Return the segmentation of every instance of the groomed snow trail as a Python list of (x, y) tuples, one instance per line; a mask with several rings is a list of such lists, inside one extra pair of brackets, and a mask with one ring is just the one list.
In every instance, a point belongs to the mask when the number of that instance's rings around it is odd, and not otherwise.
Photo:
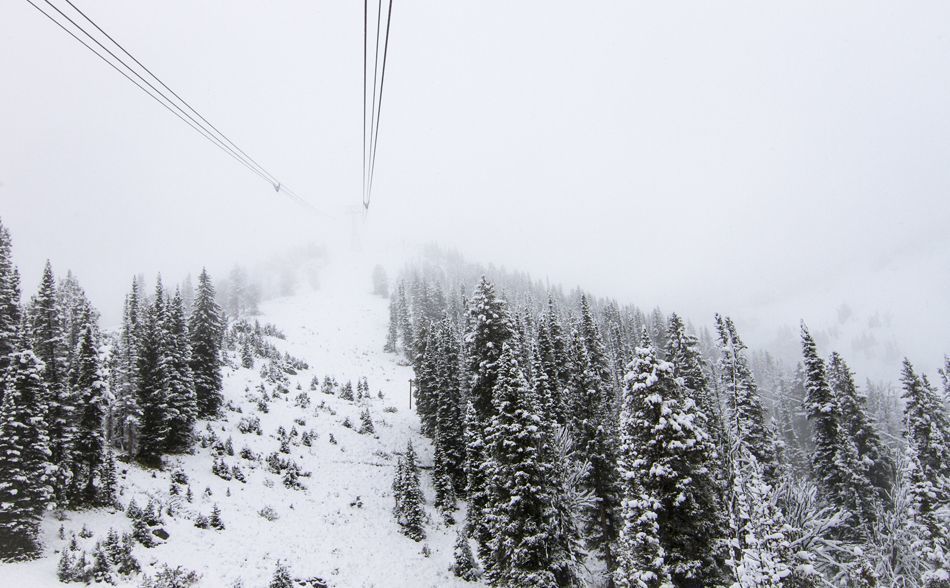
[[(258, 411), (255, 388), (261, 383), (259, 358), (254, 369), (226, 369), (224, 397), (242, 412), (227, 411), (222, 419), (209, 423), (219, 440), (232, 439), (235, 455), (223, 457), (228, 464), (240, 466), (248, 482), (226, 481), (212, 474), (212, 450), (199, 448), (195, 455), (172, 457), (167, 461), (180, 463), (190, 481), (194, 502), (178, 498), (178, 514), (164, 517), (170, 540), (150, 550), (137, 545), (135, 552), (146, 573), (154, 573), (162, 563), (194, 570), (201, 574), (200, 586), (267, 587), (278, 560), (287, 564), (295, 578), (320, 577), (332, 587), (415, 587), (474, 586), (456, 579), (450, 571), (457, 526), (445, 527), (431, 506), (434, 496), (428, 471), (422, 477), (431, 519), (425, 542), (418, 543), (400, 534), (391, 512), (393, 503), (391, 486), (397, 457), (412, 437), (422, 465), (431, 465), (431, 444), (418, 435), (419, 421), (408, 405), (408, 384), (412, 369), (398, 364), (396, 356), (382, 352), (388, 320), (388, 300), (370, 294), (370, 265), (353, 258), (336, 260), (321, 271), (319, 288), (263, 303), (258, 321), (277, 325), (287, 340), (268, 339), (280, 349), (308, 362), (310, 369), (289, 378), (289, 393), (275, 396), (266, 414)], [(125, 533), (132, 524), (122, 511), (69, 512), (64, 522), (48, 516), (44, 524), (45, 558), (23, 564), (0, 564), (0, 586), (56, 586), (56, 564), (64, 541), (56, 536), (62, 524), (68, 537), (86, 526), (94, 535), (79, 542), (88, 551), (111, 527)], [(245, 446), (262, 458), (280, 448), (276, 433), (279, 427), (317, 433), (311, 447), (295, 443), (284, 457), (295, 460), (311, 476), (301, 479), (307, 490), (285, 489), (281, 477), (268, 471), (262, 461), (253, 464), (238, 455)], [(124, 508), (132, 497), (142, 507), (151, 495), (167, 504), (170, 470), (154, 473), (121, 463), (126, 490), (119, 500)], [(341, 384), (367, 377), (372, 399), (352, 402), (309, 389), (312, 376), (332, 376)], [(219, 506), (226, 529), (219, 531), (197, 529), (192, 521), (197, 514), (209, 515), (214, 505)], [(242, 417), (259, 416), (264, 434), (241, 434), (236, 427)], [(360, 411), (370, 407), (377, 435), (358, 434)], [(303, 409), (294, 403), (297, 383), (310, 396), (311, 405)], [(268, 506), (280, 517), (270, 522), (258, 513)], [(140, 578), (119, 585), (138, 586)], [(423, 555), (423, 544), (429, 545), (430, 556)], [(348, 417), (353, 429), (341, 424)], [(204, 420), (197, 430), (207, 432)]]

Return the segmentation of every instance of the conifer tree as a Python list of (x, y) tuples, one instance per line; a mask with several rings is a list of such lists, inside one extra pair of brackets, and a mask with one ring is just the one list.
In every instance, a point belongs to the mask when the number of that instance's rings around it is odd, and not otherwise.
[(400, 502), (397, 508), (398, 518), (403, 534), (416, 541), (422, 541), (425, 537), (424, 523), (425, 525), (424, 497), (421, 489), (417, 461), (411, 441), (409, 441), (403, 462), (403, 469), (399, 486), (399, 492)]
[(494, 286), (483, 276), (469, 303), (465, 339), (468, 348), (469, 370), (471, 378), (470, 396), (478, 419), (485, 422), (493, 413), (492, 393), (499, 368), (497, 364), (502, 352), (502, 347), (514, 337), (514, 326), (505, 301), (497, 297)]
[(454, 483), (449, 472), (449, 468), (444, 449), (437, 438), (435, 446), (434, 460), (432, 478), (436, 493), (435, 504), (440, 513), (447, 524), (454, 524), (455, 520), (453, 514), (456, 508), (456, 497)]
[(456, 491), (461, 493), (465, 487), (465, 476), (464, 467), (465, 455), (463, 425), (463, 410), (460, 392), (461, 386), (460, 365), (461, 361), (459, 345), (453, 322), (446, 316), (439, 325), (439, 344), (440, 352), (436, 368), (437, 372), (438, 390), (436, 413), (436, 429), (435, 434), (436, 442), (442, 449), (446, 471), (451, 480)]
[[(20, 302), (20, 280), (19, 273), (13, 262), (12, 255), (12, 242), (9, 231), (0, 220), (0, 382), (2, 382), (3, 375), (9, 362), (8, 355), (17, 350), (15, 342), (21, 319)], [(0, 403), (2, 403), (3, 388), (0, 384)]]
[(0, 559), (9, 560), (32, 558), (39, 553), (38, 534), (40, 520), (52, 494), (48, 477), (50, 450), (44, 419), (47, 412), (45, 401), (48, 396), (43, 375), (43, 362), (31, 351), (20, 351), (11, 354), (5, 381), (5, 393), (0, 412)]
[(886, 500), (890, 493), (891, 484), (895, 474), (895, 466), (889, 450), (881, 440), (875, 422), (866, 409), (866, 397), (860, 395), (854, 382), (854, 375), (842, 357), (838, 353), (833, 353), (828, 364), (829, 382), (836, 398), (841, 417), (841, 423), (843, 431), (855, 446), (859, 463), (865, 472), (869, 482), (876, 490), (878, 500)]
[(139, 345), (138, 368), (139, 401), (142, 413), (137, 457), (144, 465), (159, 466), (166, 448), (169, 429), (169, 416), (168, 393), (170, 362), (167, 352), (168, 348), (168, 334), (165, 328), (167, 323), (165, 297), (160, 278), (156, 286), (155, 298), (151, 306), (147, 309), (141, 329)]
[(68, 384), (68, 356), (65, 343), (63, 319), (57, 302), (56, 285), (51, 265), (47, 260), (38, 292), (31, 300), (29, 311), (30, 335), (36, 355), (43, 363), (43, 377), (48, 397), (46, 401), (47, 413), (45, 417), (49, 439), (50, 461), (53, 468), (52, 484), (56, 501), (59, 506), (65, 506), (71, 473), (71, 449), (75, 432), (75, 401)]
[(717, 314), (715, 318), (719, 338), (720, 358), (718, 369), (721, 389), (725, 397), (729, 412), (728, 430), (734, 443), (741, 443), (755, 458), (757, 465), (761, 469), (766, 482), (773, 480), (777, 477), (777, 467), (774, 440), (771, 430), (767, 427), (765, 411), (760, 399), (757, 386), (745, 355), (745, 346), (739, 337), (732, 321), (728, 316), (724, 318)]
[(466, 581), (475, 581), (478, 577), (478, 573), (477, 566), (468, 541), (468, 536), (465, 529), (461, 529), (457, 532), (457, 536), (454, 548), (454, 563), (452, 567), (453, 573), (458, 577)]
[(74, 490), (73, 499), (80, 505), (91, 506), (99, 503), (99, 491), (102, 485), (99, 479), (106, 446), (104, 423), (109, 394), (103, 371), (100, 364), (98, 343), (94, 327), (87, 315), (87, 322), (80, 339), (71, 377), (71, 385), (78, 399), (78, 413), (77, 429), (74, 442), (72, 483)]
[(551, 536), (551, 525), (555, 518), (552, 506), (553, 498), (550, 483), (553, 465), (545, 459), (547, 454), (541, 450), (547, 440), (539, 423), (542, 419), (534, 391), (530, 387), (510, 345), (504, 344), (498, 363), (498, 372), (493, 396), (494, 412), (487, 430), (486, 441), (490, 449), (490, 502), (487, 511), (488, 525), (492, 532), (490, 543), (491, 560), (486, 562), (486, 572), (491, 582), (501, 585), (522, 586), (554, 586), (551, 556), (548, 546)]
[(622, 522), (620, 518), (622, 489), (619, 483), (618, 460), (618, 426), (615, 409), (617, 398), (613, 388), (604, 347), (585, 296), (582, 295), (580, 320), (573, 364), (576, 371), (573, 377), (573, 397), (571, 403), (571, 427), (579, 460), (590, 464), (584, 483), (595, 499), (588, 517), (587, 530), (589, 545), (601, 553), (609, 571), (614, 567), (613, 545), (619, 535)]
[(390, 298), (389, 309), (389, 321), (386, 342), (384, 346), (384, 351), (390, 353), (395, 353), (397, 344), (398, 332), (398, 321), (397, 302), (395, 298)]
[(215, 301), (215, 290), (207, 271), (203, 269), (199, 277), (193, 310), (188, 322), (188, 333), (190, 341), (191, 355), (190, 363), (194, 384), (199, 417), (206, 418), (217, 416), (222, 403), (221, 351), (222, 338), (225, 326), (220, 307)]
[(399, 330), (404, 349), (407, 355), (411, 355), (412, 351), (415, 347), (413, 336), (412, 323), (409, 305), (406, 297), (406, 293), (404, 284), (400, 282), (397, 295), (398, 295), (397, 306), (399, 321)]
[(842, 423), (842, 415), (839, 402), (829, 382), (824, 361), (818, 356), (815, 343), (803, 322), (802, 327), (802, 338), (804, 362), (806, 373), (806, 390), (805, 405), (807, 417), (813, 422), (813, 434), (815, 449), (812, 460), (819, 488), (829, 501), (849, 511), (857, 520), (853, 521), (853, 527), (867, 526), (874, 514), (873, 489), (870, 484), (865, 463), (860, 460), (853, 440), (848, 434)]
[(113, 368), (112, 381), (112, 389), (116, 399), (112, 408), (112, 437), (116, 445), (125, 451), (129, 457), (133, 457), (137, 450), (138, 433), (141, 420), (141, 408), (138, 398), (139, 391), (138, 364), (142, 317), (141, 298), (138, 281), (133, 279), (131, 290), (125, 300), (122, 326), (117, 343), (113, 351), (112, 364)]
[[(658, 359), (647, 337), (644, 341), (630, 365), (622, 406), (622, 447), (621, 464), (625, 486), (624, 499), (625, 533), (634, 533), (621, 541), (635, 553), (625, 555), (625, 572), (631, 585), (635, 585), (636, 571), (629, 568), (633, 562), (654, 561), (656, 546), (643, 544), (636, 534), (646, 531), (659, 542), (663, 563), (646, 568), (661, 582), (667, 572), (676, 585), (718, 585), (724, 578), (724, 561), (717, 558), (720, 544), (726, 538), (725, 521), (720, 517), (722, 501), (710, 467), (716, 456), (715, 448), (703, 426), (705, 420), (695, 401), (681, 384), (686, 378), (677, 378), (673, 363)], [(672, 328), (670, 333), (682, 341), (682, 332)], [(682, 356), (683, 350), (672, 344), (671, 348)]]
[(98, 312), (93, 308), (84, 291), (71, 271), (67, 271), (67, 276), (59, 282), (56, 292), (58, 306), (63, 326), (63, 336), (68, 369), (72, 370), (75, 358), (83, 331), (90, 322), (94, 327), (98, 338)]
[(177, 291), (168, 306), (165, 326), (168, 363), (167, 377), (168, 433), (166, 440), (166, 447), (169, 452), (176, 453), (186, 452), (191, 448), (193, 441), (193, 428), (198, 412), (196, 392), (191, 365), (191, 354), (188, 330), (181, 293)]

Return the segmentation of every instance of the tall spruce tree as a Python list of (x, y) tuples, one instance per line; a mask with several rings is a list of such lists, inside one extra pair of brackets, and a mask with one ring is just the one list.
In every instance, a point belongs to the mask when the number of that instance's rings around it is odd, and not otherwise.
[(464, 468), (465, 452), (463, 426), (463, 408), (461, 396), (460, 365), (461, 360), (458, 338), (455, 327), (451, 319), (447, 315), (439, 324), (440, 353), (437, 366), (438, 391), (436, 413), (436, 439), (443, 452), (445, 467), (457, 493), (464, 491), (466, 481)]
[(188, 332), (191, 354), (190, 363), (199, 417), (208, 418), (216, 416), (220, 410), (222, 402), (221, 347), (225, 326), (220, 307), (215, 300), (215, 290), (207, 271), (203, 269), (199, 277), (193, 309), (188, 324)]
[[(677, 586), (708, 586), (720, 584), (725, 579), (724, 558), (719, 548), (726, 537), (725, 520), (721, 518), (722, 501), (711, 469), (716, 461), (716, 449), (704, 427), (705, 419), (697, 404), (676, 374), (674, 364), (659, 359), (646, 336), (629, 368), (623, 401), (622, 424), (623, 469), (625, 484), (625, 529), (640, 532), (635, 522), (645, 517), (655, 517), (657, 536), (664, 554), (664, 566)], [(683, 334), (672, 328), (668, 334), (681, 338)], [(624, 539), (629, 546), (637, 543), (633, 537)], [(658, 577), (662, 577), (661, 569), (653, 569)]]
[(775, 480), (778, 473), (774, 438), (766, 422), (766, 414), (759, 395), (757, 386), (745, 354), (746, 347), (739, 337), (732, 320), (728, 317), (724, 318), (717, 314), (715, 318), (721, 356), (718, 367), (720, 389), (724, 395), (729, 412), (728, 417), (728, 429), (733, 442), (741, 443), (753, 455), (767, 482)]
[(868, 478), (868, 482), (875, 488), (878, 500), (887, 500), (896, 471), (894, 461), (889, 450), (882, 441), (873, 418), (868, 413), (866, 407), (867, 398), (859, 393), (854, 381), (854, 375), (845, 361), (838, 353), (833, 353), (828, 363), (829, 382), (835, 396), (841, 416), (841, 424), (843, 431), (855, 446), (858, 459)]
[(168, 306), (165, 326), (168, 361), (167, 397), (168, 411), (168, 434), (166, 440), (166, 448), (169, 452), (176, 453), (186, 452), (191, 448), (193, 441), (193, 428), (198, 412), (195, 384), (191, 367), (191, 354), (189, 336), (185, 315), (183, 302), (180, 292), (176, 291)]
[[(3, 375), (9, 362), (8, 356), (17, 350), (15, 343), (21, 319), (20, 300), (20, 280), (19, 273), (12, 260), (12, 240), (9, 232), (0, 220), (0, 382), (2, 382)], [(3, 386), (0, 384), (0, 402), (2, 402)]]
[(71, 473), (71, 448), (75, 431), (75, 401), (68, 384), (68, 356), (65, 339), (63, 319), (57, 297), (56, 283), (51, 264), (47, 260), (38, 291), (31, 300), (29, 310), (30, 332), (34, 352), (43, 363), (43, 377), (48, 397), (46, 401), (47, 413), (45, 417), (49, 439), (50, 461), (53, 468), (52, 484), (56, 501), (59, 506), (65, 506)]
[(5, 390), (3, 402), (0, 406), (0, 559), (11, 560), (32, 558), (38, 555), (40, 547), (38, 537), (40, 520), (52, 495), (48, 477), (50, 452), (45, 419), (48, 411), (45, 403), (48, 396), (43, 375), (43, 362), (31, 351), (21, 351), (11, 354), (4, 386)]
[(491, 582), (502, 586), (553, 586), (555, 582), (549, 545), (554, 518), (551, 479), (553, 464), (547, 461), (542, 447), (552, 440), (546, 439), (536, 395), (529, 385), (510, 345), (503, 344), (493, 396), (494, 413), (491, 417), (486, 440), (489, 447), (490, 501), (486, 510), (489, 528), (493, 534), (489, 544), (491, 559), (485, 562), (486, 572)]
[(139, 437), (137, 457), (140, 462), (149, 466), (160, 466), (162, 456), (166, 449), (169, 426), (169, 400), (168, 395), (170, 372), (170, 359), (167, 353), (168, 347), (168, 334), (165, 328), (167, 323), (165, 294), (159, 277), (153, 302), (146, 311), (140, 334), (138, 362), (138, 395), (142, 414)]
[(615, 563), (613, 546), (620, 532), (621, 500), (622, 492), (617, 464), (618, 438), (616, 407), (617, 400), (603, 344), (586, 298), (582, 296), (573, 367), (576, 371), (573, 378), (570, 427), (576, 444), (577, 458), (590, 464), (584, 483), (594, 496), (595, 500), (590, 511), (586, 529), (589, 546), (601, 553), (608, 570), (613, 570)]
[(126, 297), (123, 312), (123, 320), (117, 343), (113, 349), (112, 366), (112, 388), (115, 399), (112, 408), (112, 438), (115, 445), (124, 450), (128, 457), (134, 457), (137, 450), (138, 433), (141, 420), (141, 407), (139, 403), (139, 388), (138, 367), (139, 347), (142, 323), (142, 298), (137, 280), (133, 279), (131, 290)]
[(912, 516), (925, 536), (919, 538), (921, 555), (926, 566), (920, 583), (928, 588), (944, 588), (950, 584), (950, 533), (947, 526), (947, 509), (950, 502), (950, 432), (946, 411), (935, 390), (924, 376), (918, 375), (906, 357), (903, 361), (901, 379), (904, 404), (904, 435), (907, 442), (906, 457), (908, 467), (905, 474), (912, 501)]
[(105, 418), (109, 394), (104, 372), (101, 366), (96, 331), (89, 315), (80, 339), (71, 377), (71, 384), (78, 401), (78, 416), (73, 455), (72, 473), (73, 498), (75, 503), (81, 506), (91, 506), (101, 503), (99, 493), (100, 484), (99, 476), (104, 460), (106, 448), (105, 429)]
[(813, 424), (813, 436), (815, 448), (812, 463), (819, 488), (826, 499), (851, 513), (857, 519), (852, 522), (852, 528), (859, 529), (870, 524), (874, 513), (873, 496), (874, 492), (869, 480), (865, 463), (860, 460), (854, 442), (843, 425), (839, 401), (829, 383), (825, 363), (818, 355), (816, 345), (806, 327), (802, 322), (802, 334), (803, 356), (806, 373), (806, 396), (805, 401), (806, 415)]

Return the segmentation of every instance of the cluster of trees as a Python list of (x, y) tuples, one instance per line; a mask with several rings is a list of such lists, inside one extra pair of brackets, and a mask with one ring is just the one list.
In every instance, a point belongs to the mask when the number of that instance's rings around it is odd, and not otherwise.
[(27, 304), (21, 305), (19, 274), (12, 260), (12, 242), (8, 230), (0, 223), (0, 559), (28, 558), (38, 553), (37, 533), (41, 516), (47, 509), (83, 508), (115, 504), (116, 472), (113, 449), (150, 466), (160, 465), (163, 454), (189, 451), (194, 443), (192, 431), (195, 419), (214, 416), (221, 409), (221, 350), (224, 322), (209, 275), (203, 271), (188, 314), (181, 293), (166, 294), (159, 279), (153, 297), (144, 296), (138, 279), (126, 299), (121, 330), (116, 336), (100, 332), (97, 313), (71, 273), (58, 282), (48, 261), (38, 289)]
[(947, 409), (937, 390), (905, 360), (902, 374), (904, 437), (886, 443), (844, 359), (836, 353), (823, 360), (808, 329), (802, 324), (802, 363), (791, 376), (774, 363), (767, 393), (760, 393), (752, 359), (730, 318), (716, 315), (714, 331), (695, 332), (679, 317), (589, 299), (580, 292), (567, 297), (551, 290), (547, 302), (537, 304), (539, 287), (520, 276), (503, 276), (519, 305), (509, 305), (483, 277), (470, 297), (447, 277), (450, 270), (426, 268), (400, 281), (393, 290), (387, 351), (404, 352), (412, 362), (422, 432), (434, 441), (436, 505), (450, 523), (457, 496), (468, 501), (466, 528), (487, 582), (508, 586), (580, 586), (586, 581), (584, 568), (601, 569), (607, 585), (627, 587), (694, 586), (872, 586), (877, 585), (948, 586), (948, 500), (950, 496)]

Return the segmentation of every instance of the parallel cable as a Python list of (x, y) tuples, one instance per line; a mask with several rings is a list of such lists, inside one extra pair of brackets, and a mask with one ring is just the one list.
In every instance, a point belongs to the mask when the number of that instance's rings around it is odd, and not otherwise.
[(214, 140), (214, 138), (201, 127), (197, 126), (177, 112), (112, 62), (56, 19), (31, 0), (25, 0), (32, 6), (97, 56), (140, 89), (147, 95), (184, 122), (197, 132), (210, 141), (216, 146), (263, 179), (269, 182), (268, 178), (241, 158), (227, 150)]
[(147, 67), (142, 63), (121, 44), (112, 37), (109, 33), (104, 30), (70, 0), (64, 0), (69, 5), (115, 45), (176, 98), (220, 136), (225, 141), (240, 153), (257, 167), (272, 180), (271, 184), (280, 184), (279, 180), (272, 174), (267, 171), (264, 167), (251, 157), (202, 115), (187, 101), (171, 88)]
[(376, 126), (375, 113), (376, 115), (376, 98), (379, 62), (379, 43), (381, 26), (382, 8), (382, 0), (378, 0), (378, 5), (376, 27), (376, 37), (374, 49), (373, 88), (370, 116), (370, 166), (364, 172), (367, 177), (368, 192), (364, 196), (363, 203), (364, 209), (368, 209), (372, 190), (372, 153), (375, 149), (374, 130)]
[(366, 172), (367, 168), (367, 148), (366, 144), (367, 136), (366, 122), (367, 82), (367, 62), (368, 4), (368, 0), (364, 0), (363, 53), (363, 108), (362, 112), (363, 118), (362, 155), (363, 160), (362, 177), (363, 187), (362, 198), (364, 202), (366, 198), (367, 180)]
[(219, 130), (186, 101), (159, 78), (89, 17), (70, 1), (66, 0), (69, 5), (174, 96), (201, 120), (204, 124), (198, 121), (173, 100), (107, 47), (88, 31), (67, 15), (49, 0), (43, 0), (77, 29), (152, 90), (150, 91), (54, 17), (31, 0), (26, 1), (32, 6), (144, 92), (151, 98), (188, 125), (206, 139), (267, 182), (278, 192), (282, 191), (295, 201), (317, 212), (320, 212), (305, 199), (293, 192)]
[[(370, 169), (369, 192), (371, 197), (374, 180), (375, 169), (376, 151), (378, 144), (379, 123), (380, 119), (386, 68), (392, 9), (392, 0), (389, 0), (384, 48), (383, 53), (382, 71), (380, 81), (379, 101), (377, 105), (375, 135), (372, 141), (372, 152), (370, 158)], [(369, 205), (368, 198), (364, 203), (364, 207), (368, 209)]]

